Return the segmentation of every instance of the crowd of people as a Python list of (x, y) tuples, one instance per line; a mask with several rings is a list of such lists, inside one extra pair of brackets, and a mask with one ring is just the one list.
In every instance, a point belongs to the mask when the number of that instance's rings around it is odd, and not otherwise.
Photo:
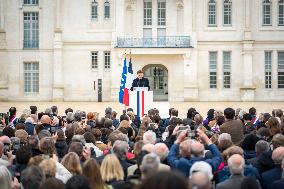
[(282, 109), (276, 109), (269, 113), (257, 113), (253, 107), (248, 110), (227, 108), (222, 111), (209, 109), (205, 120), (196, 108), (188, 108), (187, 117), (183, 119), (179, 117), (178, 109), (169, 108), (169, 118), (161, 118), (157, 109), (153, 108), (142, 118), (137, 117), (130, 107), (118, 117), (117, 112), (110, 107), (105, 109), (105, 115), (100, 115), (96, 112), (74, 111), (70, 108), (65, 110), (65, 115), (58, 115), (58, 110), (55, 105), (40, 113), (35, 105), (18, 113), (15, 107), (10, 107), (9, 112), (0, 114), (0, 189), (47, 189), (52, 188), (63, 189), (177, 189), (261, 189), (277, 189), (284, 188), (284, 118)]

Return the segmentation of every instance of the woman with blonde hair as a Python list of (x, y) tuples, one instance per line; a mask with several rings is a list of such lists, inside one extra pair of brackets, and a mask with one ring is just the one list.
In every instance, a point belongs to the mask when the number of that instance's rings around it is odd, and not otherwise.
[(73, 152), (70, 152), (64, 156), (61, 162), (62, 165), (73, 175), (78, 175), (82, 173), (82, 168), (80, 163), (80, 159), (78, 155), (77, 154)]
[(110, 186), (105, 184), (102, 178), (101, 172), (100, 171), (100, 167), (98, 163), (93, 159), (89, 159), (83, 164), (83, 168), (82, 170), (83, 174), (89, 181), (92, 189), (106, 189), (110, 187)]
[(121, 165), (117, 157), (113, 154), (108, 154), (103, 160), (100, 168), (103, 181), (107, 184), (112, 186), (114, 188), (119, 185), (123, 183), (124, 175), (124, 173)]

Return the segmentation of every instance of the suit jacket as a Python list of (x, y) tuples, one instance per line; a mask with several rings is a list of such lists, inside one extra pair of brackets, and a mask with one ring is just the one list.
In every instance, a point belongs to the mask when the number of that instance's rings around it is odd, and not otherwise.
[(274, 182), (273, 183), (273, 184), (268, 187), (271, 189), (277, 189), (284, 188), (284, 179), (279, 179), (281, 180), (278, 180)]
[(276, 167), (263, 173), (262, 174), (262, 189), (270, 188), (270, 185), (275, 181), (281, 179), (282, 173), (281, 165), (277, 165)]
[(234, 144), (238, 145), (242, 141), (244, 137), (243, 128), (244, 127), (242, 122), (240, 121), (242, 120), (230, 120), (224, 123), (220, 126), (220, 132), (223, 133), (227, 133), (231, 135), (232, 141)]
[(132, 84), (131, 91), (133, 91), (133, 88), (136, 87), (147, 87), (148, 89), (149, 90), (150, 90), (149, 81), (148, 79), (143, 77), (140, 81), (138, 78), (134, 79)]
[(216, 189), (241, 189), (241, 185), (243, 180), (245, 177), (242, 175), (234, 175), (232, 176), (228, 179), (223, 182), (222, 182), (218, 184), (217, 183)]

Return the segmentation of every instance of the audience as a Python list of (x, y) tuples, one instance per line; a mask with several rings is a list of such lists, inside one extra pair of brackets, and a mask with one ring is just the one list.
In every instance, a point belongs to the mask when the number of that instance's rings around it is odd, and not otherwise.
[(3, 118), (0, 122), (1, 129), (0, 136), (0, 177), (1, 189), (44, 189), (48, 188), (69, 189), (111, 189), (133, 188), (142, 189), (161, 189), (174, 188), (185, 189), (196, 188), (200, 189), (223, 188), (237, 189), (250, 188), (255, 189), (264, 188), (283, 188), (284, 172), (284, 158), (283, 111), (279, 109), (272, 110), (272, 116), (268, 113), (258, 113), (254, 106), (248, 110), (228, 108), (222, 111), (211, 108), (207, 111), (206, 119), (194, 108), (189, 108), (185, 119), (180, 118), (179, 110), (170, 107), (168, 118), (161, 118), (158, 110), (154, 108), (149, 110), (147, 115), (141, 118), (137, 117), (130, 107), (126, 112), (120, 115), (110, 107), (105, 109), (105, 115), (101, 116), (97, 112), (74, 111), (70, 108), (66, 109), (64, 116), (60, 115), (57, 106), (48, 107), (42, 112), (34, 105), (22, 112), (18, 112), (14, 106), (9, 109), (9, 115), (3, 113)]

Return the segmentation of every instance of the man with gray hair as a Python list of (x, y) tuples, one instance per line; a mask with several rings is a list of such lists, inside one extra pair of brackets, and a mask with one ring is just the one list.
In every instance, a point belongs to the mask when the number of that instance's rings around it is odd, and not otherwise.
[(145, 155), (143, 158), (142, 163), (140, 167), (142, 174), (142, 179), (148, 178), (147, 177), (148, 175), (153, 173), (157, 172), (159, 167), (160, 161), (159, 157), (155, 154), (153, 153), (152, 153)]
[(262, 188), (264, 189), (269, 188), (270, 185), (275, 181), (281, 179), (282, 172), (281, 165), (282, 161), (284, 158), (284, 147), (281, 146), (281, 147), (276, 148), (272, 153), (272, 159), (274, 163), (275, 167), (274, 168), (267, 171), (263, 173), (262, 174)]
[(146, 144), (150, 143), (154, 145), (156, 142), (156, 133), (152, 132), (154, 131), (148, 130), (150, 131), (146, 131), (143, 135), (143, 140), (144, 144)]
[(222, 182), (218, 184), (217, 185), (216, 189), (240, 189), (241, 187), (242, 180), (245, 178), (243, 175), (244, 172), (245, 162), (244, 158), (241, 155), (237, 154), (233, 154), (228, 160), (228, 165), (231, 173), (231, 177), (223, 182)]
[(194, 172), (190, 177), (190, 188), (203, 189), (211, 189), (212, 187), (212, 183), (211, 185), (210, 179), (209, 179), (207, 174), (203, 172), (199, 171), (198, 172)]
[(127, 171), (128, 167), (129, 167), (133, 164), (130, 164), (127, 160), (127, 155), (129, 146), (127, 142), (126, 141), (116, 140), (113, 145), (112, 152), (116, 155), (119, 160), (124, 172), (125, 177), (127, 175)]
[(255, 167), (257, 166), (257, 162), (258, 162), (260, 156), (264, 153), (269, 152), (270, 148), (269, 144), (268, 142), (264, 140), (261, 140), (257, 142), (255, 146), (256, 157), (252, 158), (247, 160), (248, 163), (253, 165)]

